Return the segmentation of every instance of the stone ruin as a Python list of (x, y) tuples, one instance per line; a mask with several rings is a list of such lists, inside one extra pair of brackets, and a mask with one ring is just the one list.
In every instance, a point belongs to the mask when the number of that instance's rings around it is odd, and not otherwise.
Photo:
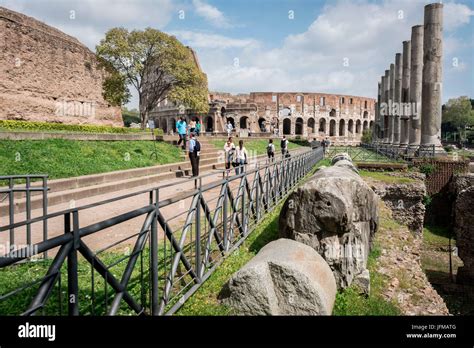
[(268, 244), (249, 262), (233, 275), (221, 292), (221, 300), (235, 310), (238, 314), (249, 315), (331, 315), (337, 289), (342, 289), (354, 284), (364, 293), (368, 294), (370, 290), (370, 276), (366, 266), (372, 239), (378, 225), (378, 197), (363, 180), (347, 154), (339, 154), (332, 159), (333, 166), (321, 169), (304, 184), (295, 190), (286, 201), (280, 214), (279, 229), (281, 238)]
[(296, 240), (312, 247), (326, 260), (333, 272), (339, 289), (345, 288), (351, 285), (354, 281), (358, 282), (364, 292), (368, 292), (369, 281), (366, 267), (372, 239), (378, 225), (378, 197), (359, 175), (357, 170), (347, 154), (339, 154), (332, 159), (333, 166), (318, 170), (308, 181), (293, 192), (283, 206), (279, 221), (280, 237)]
[(0, 7), (0, 43), (1, 47), (0, 66), (0, 120), (18, 120), (52, 122), (75, 124), (92, 124), (116, 126), (123, 126), (120, 107), (113, 107), (104, 100), (102, 84), (105, 78), (105, 72), (98, 64), (95, 54), (73, 37), (28, 16)]

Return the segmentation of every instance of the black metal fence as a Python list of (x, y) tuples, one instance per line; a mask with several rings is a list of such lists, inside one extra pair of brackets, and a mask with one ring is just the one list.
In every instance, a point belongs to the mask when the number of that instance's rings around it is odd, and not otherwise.
[(361, 147), (379, 155), (385, 156), (388, 158), (396, 160), (398, 159), (406, 161), (410, 161), (415, 158), (433, 158), (435, 155), (435, 145), (428, 145), (406, 146), (403, 147), (390, 144), (384, 144), (372, 143), (370, 144), (361, 144)]
[[(48, 212), (48, 190), (47, 175), (15, 175), (11, 176), (0, 176), (0, 226), (5, 225), (9, 226), (8, 248), (17, 244), (15, 237), (15, 207), (19, 204), (25, 205), (25, 212), (21, 222), (25, 221), (25, 241), (27, 245), (32, 245), (31, 230), (31, 225), (30, 221), (32, 217), (32, 208), (31, 204), (32, 200), (32, 195), (38, 194), (42, 195), (42, 215), (46, 216)], [(42, 222), (43, 240), (48, 239), (48, 222), (46, 218)], [(3, 221), (7, 219), (8, 223), (4, 225)], [(43, 256), (47, 257), (46, 250)]]
[[(247, 165), (246, 170), (237, 175), (227, 175), (223, 172), (218, 172), (118, 197), (94, 204), (66, 210), (0, 227), (0, 234), (29, 224), (45, 222), (61, 218), (61, 227), (50, 233), (50, 237), (20, 250), (12, 250), (0, 259), (0, 315), (21, 314), (68, 315), (162, 315), (175, 313), (212, 273), (227, 256), (238, 248), (266, 213), (273, 209), (324, 156), (321, 147), (262, 165)], [(118, 202), (126, 209), (118, 215), (89, 224), (81, 222), (96, 212)], [(49, 251), (55, 258), (34, 262), (23, 262), (33, 255)], [(138, 208), (135, 201), (140, 197), (146, 197), (147, 202)], [(130, 227), (133, 221), (138, 222), (135, 228)]]

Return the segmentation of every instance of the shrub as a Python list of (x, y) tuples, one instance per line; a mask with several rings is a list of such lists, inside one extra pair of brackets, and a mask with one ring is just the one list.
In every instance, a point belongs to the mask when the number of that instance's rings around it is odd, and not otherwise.
[(66, 131), (71, 132), (94, 133), (123, 133), (138, 132), (141, 130), (128, 128), (96, 125), (76, 125), (48, 122), (35, 122), (11, 120), (0, 120), (0, 129), (11, 131), (19, 130), (39, 132), (44, 131)]
[(361, 141), (362, 143), (366, 144), (370, 144), (372, 141), (372, 133), (371, 129), (365, 129), (362, 134)]
[(435, 171), (435, 166), (433, 164), (429, 163), (422, 163), (419, 168), (420, 172), (425, 174), (427, 176), (431, 174)]

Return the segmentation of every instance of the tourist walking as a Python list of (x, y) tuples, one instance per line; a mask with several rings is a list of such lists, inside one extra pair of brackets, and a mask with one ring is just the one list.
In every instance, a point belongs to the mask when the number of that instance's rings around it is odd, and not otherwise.
[(229, 121), (231, 120), (229, 120), (226, 126), (227, 134), (228, 132), (228, 137), (230, 137), (233, 129), (232, 123)]
[(326, 140), (323, 138), (321, 142), (321, 144), (323, 149), (323, 153), (325, 156), (326, 152)]
[(288, 141), (284, 135), (281, 141), (281, 146), (282, 158), (286, 158), (285, 157), (288, 152)]
[(231, 165), (233, 162), (234, 157), (235, 153), (235, 146), (233, 142), (232, 137), (229, 137), (227, 142), (226, 142), (224, 146), (225, 164), (226, 171), (227, 175), (229, 174)]
[(192, 176), (195, 177), (199, 175), (199, 162), (201, 146), (199, 142), (195, 137), (195, 133), (194, 132), (190, 132), (189, 149), (189, 156), (191, 164), (192, 170)]
[(273, 139), (269, 139), (269, 142), (267, 146), (267, 153), (268, 159), (271, 163), (272, 162), (274, 161), (275, 153), (275, 147), (273, 143)]
[(236, 149), (236, 153), (235, 158), (236, 156), (235, 165), (236, 166), (235, 171), (236, 175), (243, 173), (245, 168), (245, 164), (247, 164), (248, 160), (248, 154), (246, 149), (243, 144), (243, 140), (239, 140), (239, 145)]
[(186, 142), (187, 126), (185, 121), (183, 117), (180, 117), (180, 119), (176, 124), (176, 132), (178, 133), (179, 137), (178, 146), (182, 143), (183, 143), (182, 147), (185, 151), (186, 147)]
[(189, 123), (189, 132), (192, 133), (190, 132), (194, 133), (196, 128), (196, 121), (194, 119), (190, 119), (192, 120)]
[(201, 126), (201, 125), (199, 118), (196, 122), (196, 135), (199, 136), (200, 136)]

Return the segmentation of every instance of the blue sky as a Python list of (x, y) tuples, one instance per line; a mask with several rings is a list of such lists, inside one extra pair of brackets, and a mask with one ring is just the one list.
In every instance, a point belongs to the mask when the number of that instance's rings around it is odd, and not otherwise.
[[(415, 0), (214, 0), (0, 0), (2, 6), (33, 16), (74, 36), (93, 50), (106, 31), (112, 27), (121, 26), (132, 29), (150, 26), (175, 35), (183, 42), (197, 51), (203, 70), (207, 73), (211, 90), (238, 93), (247, 93), (253, 91), (295, 91), (336, 93), (376, 97), (378, 79), (402, 49), (402, 41), (409, 40), (412, 25), (423, 24), (423, 6), (431, 1)], [(453, 0), (444, 2), (444, 73), (443, 100), (466, 94), (474, 99), (474, 0)], [(136, 106), (136, 96), (129, 106)]]

